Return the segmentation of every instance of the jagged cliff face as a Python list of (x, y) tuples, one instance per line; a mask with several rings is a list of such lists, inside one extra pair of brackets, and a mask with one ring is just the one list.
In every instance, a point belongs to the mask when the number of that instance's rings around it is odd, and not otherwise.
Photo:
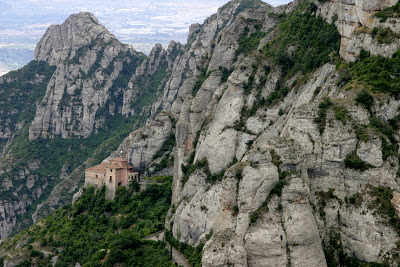
[[(156, 45), (148, 57), (134, 50), (131, 46), (123, 44), (105, 29), (92, 14), (83, 12), (70, 16), (63, 24), (51, 26), (38, 44), (35, 53), (35, 60), (22, 69), (4, 76), (0, 80), (0, 100), (2, 104), (0, 111), (0, 185), (0, 239), (6, 238), (14, 231), (31, 224), (55, 209), (69, 202), (82, 183), (82, 174), (85, 168), (98, 163), (110, 154), (135, 126), (142, 124), (151, 113), (151, 104), (163, 93), (162, 89), (169, 77), (175, 60), (182, 52), (183, 48), (181, 44), (172, 41), (166, 50), (160, 45)], [(161, 132), (162, 138), (170, 133)], [(162, 144), (153, 143), (156, 147)]]
[(326, 1), (320, 7), (319, 14), (325, 18), (330, 22), (337, 19), (335, 23), (340, 34), (342, 36), (340, 52), (341, 57), (348, 61), (354, 61), (358, 56), (361, 50), (364, 49), (375, 55), (382, 55), (390, 58), (400, 47), (399, 42), (379, 42), (371, 35), (371, 31), (375, 28), (387, 28), (396, 33), (400, 32), (399, 25), (399, 18), (391, 18), (383, 22), (379, 17), (374, 16), (375, 13), (387, 7), (395, 5), (398, 1), (396, 0), (354, 0), (352, 1)]
[[(105, 116), (109, 114), (121, 114), (125, 116), (132, 116), (143, 111), (134, 105), (141, 86), (145, 86), (138, 80), (147, 75), (153, 75), (159, 72), (166, 72), (171, 65), (175, 55), (171, 55), (171, 51), (180, 49), (180, 45), (173, 42), (167, 52), (161, 46), (157, 46), (151, 51), (149, 60), (145, 60), (145, 56), (137, 52), (131, 47), (121, 43), (101, 25), (91, 13), (81, 13), (70, 17), (61, 25), (51, 26), (38, 44), (35, 51), (35, 59), (45, 61), (51, 65), (57, 66), (57, 70), (50, 81), (44, 98), (38, 107), (35, 118), (29, 130), (31, 140), (41, 137), (56, 136), (60, 135), (64, 138), (71, 136), (78, 136), (87, 137), (102, 128)], [(128, 80), (128, 88), (125, 87)]]
[[(179, 241), (193, 245), (204, 244), (202, 265), (209, 266), (316, 266), (357, 264), (361, 261), (397, 264), (399, 233), (398, 201), (399, 137), (397, 121), (399, 117), (398, 56), (400, 30), (397, 11), (389, 12), (383, 8), (395, 5), (399, 1), (297, 1), (275, 8), (256, 0), (236, 0), (228, 3), (201, 25), (191, 25), (186, 47), (172, 42), (166, 51), (157, 45), (147, 60), (132, 49), (119, 43), (87, 13), (69, 19), (64, 25), (51, 27), (38, 46), (35, 56), (57, 67), (29, 130), (30, 138), (61, 136), (88, 136), (102, 128), (104, 116), (118, 114), (130, 116), (144, 111), (129, 107), (129, 101), (141, 99), (138, 82), (154, 89), (151, 79), (143, 83), (143, 77), (158, 77), (157, 90), (163, 90), (146, 110), (150, 114), (145, 126), (133, 131), (110, 157), (125, 156), (133, 166), (150, 174), (173, 173), (173, 206), (167, 217), (166, 226)], [(57, 207), (61, 188), (76, 188), (80, 177), (71, 175), (55, 189), (43, 206)], [(127, 85), (123, 89), (116, 85), (121, 72)], [(60, 32), (67, 32), (68, 38), (53, 38)], [(170, 71), (167, 76), (158, 75), (163, 68)], [(83, 39), (78, 32), (91, 32)], [(383, 76), (373, 76), (375, 72), (385, 72)]]
[[(370, 88), (369, 84), (353, 82), (345, 89), (343, 85), (343, 61), (355, 61), (363, 50), (372, 54), (390, 58), (400, 48), (398, 18), (390, 15), (386, 21), (375, 15), (386, 7), (392, 6), (399, 1), (314, 1), (314, 5), (305, 6), (304, 1), (298, 1), (275, 8), (256, 1), (232, 1), (206, 20), (204, 24), (191, 26), (185, 53), (175, 62), (171, 77), (164, 90), (164, 97), (153, 106), (153, 111), (162, 106), (165, 120), (168, 115), (176, 120), (174, 158), (173, 207), (166, 222), (176, 238), (192, 245), (204, 244), (203, 266), (270, 266), (323, 266), (336, 260), (344, 264), (352, 258), (361, 261), (395, 263), (399, 230), (379, 205), (383, 192), (400, 191), (396, 172), (399, 165), (396, 157), (398, 134), (397, 129), (391, 140), (370, 122), (397, 120), (399, 102), (393, 94), (381, 94), (367, 106), (356, 104), (355, 98), (363, 87)], [(311, 58), (320, 52), (303, 51), (299, 43), (287, 41), (282, 32), (293, 21), (307, 13), (313, 18), (322, 18), (326, 26), (333, 21), (336, 31), (329, 36), (321, 35), (320, 31), (309, 33), (318, 35), (318, 40), (338, 40), (337, 46), (327, 48), (330, 59), (322, 60), (306, 71), (307, 62), (295, 62), (297, 53), (304, 53), (300, 58)], [(143, 154), (156, 155), (157, 147), (146, 148), (140, 137), (151, 128), (143, 128), (135, 132), (120, 146), (118, 152), (140, 147)], [(158, 138), (158, 145), (170, 135), (154, 133), (151, 138)], [(357, 167), (351, 164), (351, 154), (363, 163)], [(395, 147), (392, 156), (388, 155), (387, 146), (391, 142)], [(335, 55), (340, 55), (342, 63), (333, 64)], [(382, 38), (382, 29), (391, 35), (388, 39)], [(282, 52), (283, 56), (276, 59), (272, 52)], [(284, 51), (273, 50), (285, 42)], [(164, 123), (159, 126), (169, 132), (171, 128)], [(140, 161), (127, 154), (136, 165)], [(395, 79), (398, 74), (392, 72), (389, 79)], [(365, 128), (366, 138), (359, 137)], [(302, 63), (303, 69), (292, 70)]]

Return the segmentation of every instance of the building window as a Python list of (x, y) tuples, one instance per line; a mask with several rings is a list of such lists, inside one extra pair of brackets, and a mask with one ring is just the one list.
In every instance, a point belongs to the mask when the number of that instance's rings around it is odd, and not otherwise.
[(110, 169), (110, 172), (112, 172), (112, 169)]
[(122, 182), (118, 182), (118, 187), (121, 186)]
[(112, 182), (112, 176), (110, 176), (109, 181), (111, 184)]
[(96, 178), (98, 178), (98, 175), (96, 175)]

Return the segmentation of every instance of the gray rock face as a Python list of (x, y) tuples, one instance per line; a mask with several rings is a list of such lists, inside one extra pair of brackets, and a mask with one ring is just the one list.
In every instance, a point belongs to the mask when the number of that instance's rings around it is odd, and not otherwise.
[(104, 33), (105, 28), (99, 24), (98, 19), (92, 14), (88, 12), (80, 12), (82, 13), (72, 15), (61, 25), (51, 25), (36, 47), (34, 56), (36, 60), (42, 60), (47, 62), (51, 65), (56, 65), (62, 61), (70, 58), (70, 54), (71, 52), (75, 54), (78, 49), (88, 44), (93, 40), (97, 39), (102, 34), (108, 42), (111, 38), (111, 36), (108, 32)]
[(9, 236), (9, 235), (13, 230), (16, 224), (16, 219), (17, 215), (20, 215), (26, 212), (26, 208), (27, 204), (25, 201), (13, 202), (5, 201), (1, 201), (0, 204), (0, 239), (4, 239)]
[[(280, 33), (272, 31), (264, 37), (255, 51), (249, 53), (235, 54), (243, 33), (248, 31), (248, 36), (260, 29), (267, 31), (278, 23), (276, 16), (269, 13), (288, 13), (296, 9), (303, 1), (298, 1), (275, 8), (261, 4), (254, 8), (242, 6), (245, 1), (233, 1), (206, 20), (203, 25), (191, 25), (186, 48), (172, 42), (166, 51), (157, 45), (148, 60), (137, 65), (124, 94), (122, 106), (108, 104), (110, 114), (132, 114), (136, 111), (129, 108), (128, 100), (135, 97), (135, 80), (146, 72), (154, 74), (165, 63), (171, 72), (162, 88), (163, 92), (149, 109), (151, 116), (145, 126), (133, 132), (111, 156), (126, 156), (135, 168), (142, 169), (154, 164), (166, 141), (175, 133), (176, 143), (171, 152), (174, 156), (172, 198), (172, 206), (165, 223), (179, 241), (193, 245), (204, 244), (202, 262), (204, 266), (327, 266), (328, 254), (335, 236), (344, 254), (362, 261), (396, 264), (395, 255), (399, 238), (398, 234), (385, 216), (379, 213), (372, 190), (378, 187), (387, 187), (396, 192), (400, 192), (397, 174), (398, 159), (392, 156), (385, 157), (383, 136), (374, 129), (368, 128), (368, 138), (359, 138), (359, 128), (370, 124), (371, 113), (354, 103), (354, 95), (359, 91), (339, 88), (339, 71), (336, 66), (328, 63), (307, 74), (307, 82), (299, 73), (294, 73), (282, 84), (292, 89), (269, 104), (260, 104), (255, 111), (250, 111), (260, 98), (268, 99), (276, 89), (284, 70), (256, 53)], [(330, 1), (315, 1), (317, 9), (316, 13), (331, 22), (337, 17), (335, 24), (342, 37), (340, 55), (347, 61), (354, 60), (362, 48), (376, 55), (391, 56), (399, 47), (398, 39), (390, 44), (379, 44), (369, 33), (375, 27), (387, 27), (398, 34), (397, 18), (389, 19), (394, 22), (380, 22), (373, 14), (385, 7), (393, 5), (395, 1), (373, 1), (334, 0)], [(66, 131), (50, 122), (53, 115), (45, 116), (46, 108), (40, 111), (31, 128), (32, 137), (60, 134), (85, 136), (101, 124), (91, 112), (87, 113), (86, 131)], [(120, 51), (132, 51), (115, 43), (117, 51), (109, 58), (115, 62), (114, 72), (108, 76), (101, 69), (95, 73), (96, 79), (88, 80), (82, 90), (92, 97), (97, 79), (106, 82), (94, 106), (105, 107), (98, 103), (106, 103), (111, 84), (123, 67), (123, 63), (113, 60)], [(385, 122), (399, 115), (399, 101), (386, 94), (370, 109)], [(365, 171), (350, 167), (345, 161), (350, 154), (366, 163)], [(97, 53), (79, 57), (79, 68), (91, 68), (83, 62), (95, 62)], [(63, 92), (48, 88), (47, 101), (58, 103)], [(332, 102), (325, 112), (323, 123), (316, 119), (321, 116), (320, 102), (329, 96)], [(190, 173), (182, 165), (187, 167), (201, 160), (205, 165)], [(59, 72), (69, 69), (80, 77), (75, 65), (57, 66)], [(346, 109), (345, 120), (336, 115), (335, 106)], [(58, 51), (57, 61), (72, 59)], [(109, 61), (100, 62), (101, 68), (106, 68)], [(289, 54), (296, 50), (294, 46), (288, 48)], [(90, 15), (83, 15), (89, 25)], [(248, 88), (251, 78), (254, 84), (253, 88)], [(265, 66), (272, 66), (267, 75)], [(57, 81), (55, 77), (52, 84), (57, 88)], [(75, 90), (67, 85), (67, 92)], [(46, 101), (42, 107), (51, 107)], [(48, 114), (58, 114), (55, 109)]]
[[(0, 89), (1, 103), (5, 108), (0, 110), (0, 138), (9, 140), (0, 142), (1, 155), (0, 174), (10, 173), (18, 160), (11, 159), (8, 149), (16, 132), (25, 126), (29, 127), (29, 139), (61, 137), (65, 138), (88, 137), (106, 129), (112, 120), (127, 120), (123, 117), (141, 116), (146, 119), (153, 112), (155, 117), (160, 110), (158, 106), (151, 107), (153, 100), (162, 96), (164, 86), (168, 79), (176, 59), (182, 54), (183, 45), (172, 41), (166, 50), (158, 43), (148, 57), (135, 51), (132, 47), (121, 43), (101, 25), (92, 14), (84, 12), (70, 16), (63, 24), (51, 26), (38, 44), (35, 53), (35, 61), (27, 66), (27, 73), (38, 71), (35, 75), (19, 77), (12, 74), (0, 78), (0, 85), (7, 84)], [(29, 221), (17, 221), (17, 216), (25, 214), (32, 204), (37, 207), (32, 216), (34, 223), (53, 210), (71, 200), (72, 196), (78, 189), (84, 168), (91, 163), (87, 161), (73, 171), (75, 166), (63, 165), (58, 181), (53, 177), (38, 177), (29, 173), (30, 166), (26, 166), (19, 175), (3, 175), (0, 181), (3, 191), (9, 190), (13, 195), (2, 195), (2, 199), (8, 200), (0, 205), (5, 211), (0, 219), (1, 238), (6, 238), (14, 229), (22, 224), (28, 225)], [(161, 147), (171, 130), (171, 121), (159, 115), (149, 128), (149, 136), (154, 135), (154, 139), (149, 143), (153, 153), (147, 153), (145, 164), (152, 161), (153, 155)], [(26, 88), (30, 88), (34, 98), (24, 106), (23, 101), (16, 101), (18, 107), (23, 106), (20, 110), (7, 108), (7, 95), (17, 95), (16, 100), (27, 99)], [(140, 168), (140, 153), (139, 160), (133, 159), (134, 165)], [(35, 162), (33, 168), (42, 168), (40, 162)], [(46, 201), (39, 203), (42, 195), (46, 194)], [(50, 196), (48, 196), (49, 186), (53, 187)], [(15, 90), (10, 90), (10, 85), (16, 85)], [(19, 87), (20, 81), (28, 85)], [(20, 192), (30, 192), (29, 195)], [(18, 112), (24, 115), (19, 116)]]
[[(29, 167), (19, 172), (17, 176), (11, 176), (2, 180), (1, 184), (2, 192), (5, 196), (0, 202), (0, 240), (6, 238), (18, 227), (17, 223), (22, 223), (16, 219), (25, 214), (29, 209), (33, 202), (40, 198), (43, 194), (43, 191), (49, 186), (49, 182), (41, 183), (36, 184), (39, 179), (38, 174), (32, 174), (29, 172), (37, 167), (37, 162), (29, 162)], [(26, 186), (32, 193), (29, 195), (25, 193), (21, 195), (21, 188)], [(9, 169), (0, 169), (0, 174), (10, 171), (11, 167)], [(13, 192), (11, 196), (7, 195), (10, 191)], [(20, 186), (16, 186), (19, 182)], [(9, 163), (12, 167), (15, 167)], [(4, 165), (1, 166), (4, 168)]]
[(133, 132), (123, 142), (119, 147), (117, 151), (112, 154), (111, 158), (123, 156), (126, 157), (135, 170), (142, 171), (152, 163), (156, 154), (162, 147), (165, 141), (169, 136), (172, 130), (172, 124), (169, 116), (165, 113), (159, 113), (148, 125)]
[(348, 61), (354, 61), (358, 56), (362, 49), (369, 51), (374, 55), (381, 55), (387, 57), (391, 57), (400, 47), (399, 41), (397, 38), (391, 42), (387, 43), (381, 43), (371, 36), (370, 31), (375, 28), (387, 28), (397, 34), (400, 33), (399, 18), (391, 18), (385, 22), (381, 22), (380, 19), (374, 16), (375, 13), (382, 10), (383, 8), (395, 5), (398, 1), (394, 0), (361, 0), (357, 1), (337, 0), (332, 1), (328, 1), (322, 4), (317, 1), (314, 2), (319, 5), (319, 9), (318, 13), (329, 21), (333, 21), (336, 16), (335, 24), (342, 37), (340, 53), (341, 57)]
[[(154, 75), (158, 72), (166, 73), (172, 66), (174, 60), (180, 52), (182, 46), (178, 43), (172, 42), (168, 50), (164, 50), (160, 45), (156, 45), (146, 60), (144, 55), (135, 51), (132, 47), (121, 43), (101, 25), (92, 14), (83, 12), (76, 15), (70, 16), (63, 24), (51, 26), (38, 44), (35, 51), (35, 59), (45, 61), (57, 68), (47, 87), (46, 95), (37, 109), (35, 118), (29, 130), (31, 140), (41, 137), (61, 136), (65, 138), (76, 136), (88, 137), (102, 128), (106, 114), (114, 115), (119, 114), (129, 117), (141, 112), (141, 108), (136, 102), (141, 89), (137, 86), (143, 86), (142, 79)], [(128, 84), (123, 83), (128, 80)]]
[[(251, 108), (256, 98), (255, 92), (245, 93), (243, 84), (247, 82), (256, 59), (251, 56), (239, 55), (235, 62), (232, 50), (244, 29), (244, 18), (252, 18), (266, 29), (273, 26), (277, 21), (267, 15), (261, 16), (259, 11), (248, 10), (242, 13), (241, 20), (230, 21), (219, 31), (212, 49), (201, 49), (204, 44), (211, 43), (207, 35), (218, 17), (223, 17), (224, 12), (235, 13), (235, 1), (224, 10), (205, 21), (204, 25), (193, 25), (189, 36), (190, 44), (187, 52), (180, 58), (187, 60), (184, 68), (179, 65), (175, 67), (171, 78), (186, 72), (188, 77), (182, 76), (177, 97), (171, 105), (162, 105), (177, 120), (173, 196), (174, 214), (169, 214), (166, 223), (167, 228), (173, 223), (172, 231), (176, 239), (192, 245), (204, 244), (202, 263), (206, 266), (327, 266), (323, 248), (328, 248), (332, 231), (340, 237), (344, 251), (362, 261), (383, 262), (385, 253), (391, 253), (399, 237), (395, 231), (376, 217), (372, 218), (373, 210), (368, 210), (366, 202), (359, 208), (345, 201), (358, 193), (368, 195), (365, 190), (368, 186), (386, 186), (399, 191), (394, 169), (383, 159), (381, 139), (372, 133), (367, 143), (357, 140), (355, 125), (368, 125), (370, 116), (367, 111), (347, 100), (351, 94), (337, 87), (338, 71), (334, 65), (327, 64), (316, 70), (305, 83), (289, 93), (283, 100), (274, 105), (260, 109), (253, 115), (245, 120), (244, 126), (238, 127), (244, 107)], [(355, 52), (345, 45), (361, 37), (357, 30), (360, 27), (397, 27), (381, 23), (373, 17), (373, 13), (396, 3), (385, 1), (328, 1), (322, 4), (316, 1), (318, 12), (330, 22), (336, 13), (338, 17), (336, 24), (342, 37), (341, 57), (347, 60), (353, 60), (362, 48), (378, 55), (389, 56), (398, 49), (399, 41), (386, 45), (378, 44), (367, 32)], [(320, 101), (327, 96), (346, 108), (352, 122), (343, 123), (336, 119), (333, 109), (328, 110), (325, 129), (321, 134), (315, 119), (318, 115)], [(222, 178), (212, 182), (209, 174), (201, 167), (186, 177), (180, 166), (186, 164), (191, 152), (195, 161), (207, 159), (210, 174), (223, 173)], [(347, 154), (355, 153), (360, 159), (374, 167), (363, 172), (346, 168), (344, 162)], [(397, 115), (398, 101), (389, 97), (377, 110), (381, 118), (390, 119)], [(197, 73), (192, 67), (192, 62), (211, 71), (194, 94), (195, 82), (188, 72)], [(266, 98), (271, 94), (280, 75), (280, 70), (272, 70), (260, 93)], [(296, 1), (288, 5), (275, 8), (274, 13), (289, 12), (297, 7), (303, 1)], [(233, 71), (226, 82), (220, 80), (221, 75), (219, 67), (232, 67)], [(263, 46), (274, 38), (274, 32), (261, 41)], [(386, 231), (383, 238), (378, 238), (382, 231)], [(259, 81), (258, 71), (253, 80)]]
[[(63, 24), (51, 26), (38, 44), (35, 51), (35, 59), (45, 61), (58, 67), (48, 85), (46, 95), (37, 109), (35, 118), (30, 129), (30, 140), (40, 137), (46, 138), (50, 136), (60, 135), (64, 138), (75, 135), (86, 137), (90, 136), (96, 128), (101, 128), (101, 121), (96, 116), (96, 111), (105, 106), (112, 93), (117, 93), (112, 88), (113, 81), (117, 78), (123, 67), (123, 61), (118, 59), (115, 63), (113, 59), (119, 55), (131, 53), (138, 57), (140, 56), (131, 48), (122, 44), (102, 26), (98, 24), (97, 20), (92, 14), (84, 12), (70, 16)], [(122, 113), (121, 108), (114, 104), (109, 107), (110, 114)], [(111, 66), (111, 73), (106, 73), (105, 69)], [(142, 62), (138, 62), (135, 68)]]
[[(127, 66), (131, 63), (134, 68), (138, 62), (142, 63), (136, 67), (134, 73), (131, 77), (127, 77), (129, 81), (125, 88), (117, 89), (117, 92), (110, 92), (109, 98), (113, 98), (117, 93), (120, 93), (118, 98), (112, 103), (106, 101), (105, 105), (108, 106), (109, 112), (119, 113), (125, 116), (133, 116), (138, 110), (132, 103), (140, 102), (140, 90), (154, 90), (155, 95), (160, 88), (151, 87), (151, 80), (155, 76), (167, 78), (168, 70), (172, 67), (174, 59), (179, 55), (182, 47), (179, 43), (171, 42), (167, 50), (163, 49), (160, 45), (156, 45), (154, 49), (150, 52), (149, 58), (143, 61), (138, 61), (133, 57), (129, 57), (130, 47), (128, 53), (128, 59), (133, 60)], [(125, 151), (122, 156), (126, 156), (130, 162), (137, 169), (142, 169), (141, 162), (146, 169), (148, 162), (152, 162), (152, 158), (156, 152), (160, 149), (163, 144), (164, 140), (168, 137), (171, 130), (171, 122), (169, 118), (161, 114), (156, 117), (155, 121), (151, 123), (146, 131), (138, 131), (136, 137), (134, 132), (121, 144), (119, 149), (114, 153), (114, 157), (121, 157), (121, 150)], [(85, 165), (76, 169), (57, 185), (51, 193), (48, 199), (39, 205), (32, 217), (34, 221), (48, 215), (49, 212), (59, 207), (61, 203), (69, 202), (70, 200), (65, 198), (61, 192), (67, 192), (72, 195), (79, 187), (83, 172), (85, 167), (89, 167), (89, 165)], [(151, 153), (143, 153), (125, 147), (125, 144), (129, 143), (132, 138), (134, 142), (139, 142), (138, 146), (143, 145), (141, 149), (145, 151), (147, 147), (151, 148)], [(117, 62), (127, 58), (123, 55), (119, 54), (110, 64), (121, 67), (124, 63)], [(96, 119), (94, 127), (101, 127), (104, 120), (101, 116)], [(148, 137), (154, 138), (142, 144), (141, 139), (145, 139)], [(150, 112), (150, 107), (148, 106), (145, 112)], [(142, 162), (142, 155), (146, 160)], [(109, 85), (111, 90), (114, 85)], [(165, 83), (161, 80), (161, 84)], [(131, 152), (131, 156), (127, 155)], [(104, 106), (102, 107), (104, 113)]]
[[(286, 266), (289, 262), (295, 266), (326, 266), (325, 257), (322, 247), (332, 227), (337, 229), (338, 225), (347, 225), (339, 230), (345, 250), (363, 261), (383, 261), (379, 251), (391, 251), (398, 239), (397, 233), (370, 217), (371, 211), (364, 214), (366, 207), (358, 209), (343, 204), (345, 197), (349, 197), (357, 193), (368, 184), (379, 186), (389, 186), (397, 190), (398, 186), (390, 166), (383, 163), (380, 139), (373, 138), (367, 143), (360, 142), (357, 146), (357, 140), (350, 124), (345, 125), (333, 119), (333, 114), (321, 137), (314, 122), (319, 97), (313, 97), (313, 93), (318, 86), (323, 94), (328, 94), (332, 97), (338, 96), (339, 91), (330, 87), (335, 84), (334, 65), (325, 65), (315, 73), (316, 80), (312, 79), (295, 93), (290, 93), (279, 106), (291, 105), (290, 112), (270, 126), (258, 126), (262, 130), (252, 147), (239, 157), (240, 163), (235, 164), (226, 171), (221, 182), (214, 184), (209, 183), (204, 172), (194, 172), (183, 188), (177, 184), (176, 212), (167, 223), (174, 221), (172, 230), (175, 236), (184, 242), (195, 245), (205, 241), (204, 237), (212, 231), (214, 235), (205, 244), (203, 252), (203, 266), (223, 266), (231, 264), (242, 266)], [(196, 157), (212, 155), (207, 159), (214, 162), (209, 164), (211, 172), (217, 172), (225, 167), (213, 168), (217, 163), (223, 166), (224, 162), (214, 157), (221, 155), (231, 158), (230, 150), (232, 146), (220, 146), (221, 142), (213, 133), (214, 123), (224, 126), (233, 122), (229, 115), (236, 113), (231, 112), (225, 113), (227, 108), (220, 110), (218, 105), (225, 105), (223, 96), (215, 109), (209, 127), (205, 128), (200, 135), (196, 151)], [(278, 197), (270, 193), (278, 181), (277, 167), (271, 163), (272, 158), (269, 152), (273, 149), (280, 157), (280, 170), (296, 171), (297, 175), (292, 175), (283, 189), (282, 196)], [(343, 162), (346, 156), (354, 151), (362, 160), (376, 167), (363, 173), (344, 168)], [(330, 190), (343, 202), (328, 199), (328, 204), (319, 207), (327, 215), (321, 216), (316, 206), (321, 205), (320, 195)], [(259, 209), (264, 210), (254, 223), (250, 219), (252, 214)], [(215, 145), (209, 145), (205, 155), (201, 145), (216, 139)], [(372, 240), (385, 230), (385, 238), (380, 240), (378, 245)], [(237, 180), (234, 175), (236, 167), (242, 169), (241, 179)], [(235, 133), (231, 132), (226, 138), (237, 138)], [(235, 107), (235, 101), (230, 99), (231, 107)], [(261, 116), (260, 124), (267, 119)], [(360, 224), (360, 220), (371, 223)], [(266, 112), (264, 116), (268, 117), (270, 113)]]

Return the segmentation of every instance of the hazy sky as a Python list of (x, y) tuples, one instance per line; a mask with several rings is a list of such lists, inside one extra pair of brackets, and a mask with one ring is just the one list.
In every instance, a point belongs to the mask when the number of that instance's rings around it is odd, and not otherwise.
[[(83, 11), (88, 11), (94, 13), (100, 21), (104, 25), (121, 40), (144, 47), (144, 43), (152, 43), (151, 39), (165, 44), (168, 38), (183, 42), (186, 38), (189, 27), (192, 23), (202, 23), (206, 17), (216, 12), (218, 8), (229, 1), (226, 0), (177, 0), (173, 1), (161, 0), (152, 0), (148, 1), (138, 0), (0, 0), (0, 47), (12, 43), (34, 47), (47, 28), (52, 24), (60, 24), (71, 14)], [(289, 2), (289, 0), (271, 0), (266, 2), (275, 5)]]
[[(146, 1), (140, 0), (0, 0), (0, 75), (5, 66), (13, 69), (18, 65), (23, 65), (33, 58), (33, 51), (30, 58), (29, 50), (33, 50), (40, 39), (51, 24), (61, 24), (71, 14), (86, 11), (92, 12), (107, 29), (123, 42), (132, 44), (135, 49), (148, 53), (155, 43), (167, 45), (171, 39), (185, 44), (190, 25), (194, 23), (203, 23), (204, 19), (217, 12), (218, 8), (225, 4), (229, 0), (150, 0)], [(14, 60), (15, 49), (28, 49), (28, 57), (24, 60)], [(274, 6), (290, 2), (290, 0), (270, 0), (264, 1)], [(25, 54), (17, 53), (20, 58)]]

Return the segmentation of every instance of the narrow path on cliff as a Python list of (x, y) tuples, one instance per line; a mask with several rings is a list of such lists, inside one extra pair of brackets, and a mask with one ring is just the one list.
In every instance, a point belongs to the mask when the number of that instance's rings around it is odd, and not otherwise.
[(164, 240), (164, 231), (160, 231), (149, 236), (143, 238), (143, 239), (157, 241), (162, 241), (166, 243), (167, 245), (168, 251), (171, 251), (172, 248), (172, 260), (179, 266), (187, 267), (191, 267), (192, 266), (186, 258), (177, 250), (173, 247), (168, 242)]

